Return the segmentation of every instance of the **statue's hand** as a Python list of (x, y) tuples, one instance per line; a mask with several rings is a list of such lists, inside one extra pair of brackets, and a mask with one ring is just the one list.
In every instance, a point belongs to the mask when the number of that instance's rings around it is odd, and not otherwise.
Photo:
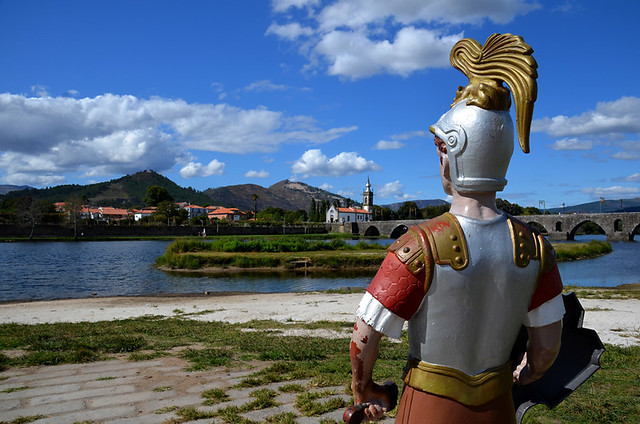
[(357, 424), (365, 418), (368, 420), (378, 420), (382, 418), (385, 413), (395, 408), (397, 402), (398, 388), (393, 382), (387, 382), (382, 386), (372, 382), (359, 394), (354, 393), (355, 406), (348, 409), (344, 415), (344, 420), (349, 424)]
[(527, 358), (527, 354), (525, 353), (522, 360), (513, 372), (513, 377), (515, 382), (519, 385), (525, 385), (531, 383), (537, 379), (530, 377), (530, 369)]
[(372, 386), (369, 391), (368, 400), (364, 403), (369, 403), (368, 407), (364, 410), (366, 418), (369, 420), (378, 420), (382, 418), (385, 412), (388, 412), (391, 403), (389, 394), (385, 387), (372, 382)]

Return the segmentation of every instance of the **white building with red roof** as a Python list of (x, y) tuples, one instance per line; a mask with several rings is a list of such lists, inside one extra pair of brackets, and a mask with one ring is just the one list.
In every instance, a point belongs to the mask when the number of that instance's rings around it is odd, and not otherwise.
[(351, 207), (348, 208), (344, 207), (337, 207), (333, 205), (327, 210), (326, 217), (326, 223), (338, 223), (361, 222), (368, 222), (372, 220), (371, 214), (372, 213), (364, 209)]

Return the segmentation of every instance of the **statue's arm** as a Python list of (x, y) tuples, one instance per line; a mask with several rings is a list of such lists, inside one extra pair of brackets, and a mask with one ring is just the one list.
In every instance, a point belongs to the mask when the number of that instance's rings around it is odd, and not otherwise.
[(352, 388), (355, 404), (365, 403), (370, 404), (365, 410), (365, 415), (369, 420), (382, 418), (384, 412), (387, 412), (390, 402), (386, 391), (379, 385), (374, 382), (372, 375), (374, 365), (378, 355), (379, 344), (383, 334), (375, 330), (361, 319), (357, 318), (352, 336), (350, 348), (350, 356), (352, 368)]
[(529, 341), (526, 352), (521, 363), (517, 367), (513, 374), (516, 380), (519, 385), (525, 385), (533, 382), (541, 378), (547, 370), (554, 362), (559, 352), (562, 332), (562, 321), (557, 321), (550, 324), (539, 327), (527, 327)]

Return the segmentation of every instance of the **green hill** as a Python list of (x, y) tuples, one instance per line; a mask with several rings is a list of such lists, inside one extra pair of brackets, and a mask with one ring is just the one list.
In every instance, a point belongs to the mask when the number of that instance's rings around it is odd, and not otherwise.
[(211, 204), (211, 199), (203, 193), (190, 188), (182, 188), (169, 179), (153, 171), (143, 171), (135, 174), (126, 176), (105, 182), (87, 185), (63, 185), (42, 189), (31, 188), (7, 193), (3, 198), (10, 199), (28, 196), (38, 199), (54, 202), (59, 202), (74, 198), (87, 198), (90, 204), (118, 207), (138, 207), (144, 205), (143, 199), (146, 195), (148, 187), (156, 185), (165, 188), (176, 201), (183, 201), (204, 206)]

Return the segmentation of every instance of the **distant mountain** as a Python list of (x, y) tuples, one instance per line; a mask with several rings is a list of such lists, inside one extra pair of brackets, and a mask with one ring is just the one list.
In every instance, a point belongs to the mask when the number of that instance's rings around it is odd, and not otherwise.
[(597, 201), (577, 205), (554, 208), (547, 209), (551, 213), (602, 213), (625, 212), (640, 212), (640, 198), (633, 198), (631, 199), (623, 199), (611, 200), (607, 199), (603, 202)]
[(242, 210), (254, 210), (253, 194), (258, 195), (257, 206), (258, 211), (271, 207), (281, 208), (287, 210), (309, 210), (312, 198), (318, 201), (326, 200), (330, 203), (336, 201), (345, 202), (346, 198), (312, 186), (304, 183), (283, 180), (267, 188), (253, 184), (233, 185), (205, 190), (203, 193), (211, 199), (213, 205), (236, 207)]
[[(434, 199), (432, 200), (415, 200), (411, 202), (415, 202), (419, 209), (424, 208), (428, 206), (435, 206), (446, 205), (450, 203), (440, 199)], [(383, 207), (387, 207), (397, 213), (398, 209), (406, 202), (397, 202), (399, 203), (394, 203), (380, 206)]]
[(66, 201), (71, 198), (87, 198), (90, 204), (104, 206), (132, 207), (144, 205), (143, 199), (146, 195), (148, 187), (155, 185), (166, 188), (169, 193), (177, 201), (185, 201), (203, 206), (210, 204), (210, 200), (206, 195), (191, 188), (180, 187), (169, 179), (153, 171), (143, 171), (135, 174), (126, 176), (106, 182), (87, 185), (62, 185), (44, 189), (29, 188), (17, 191), (12, 191), (6, 194), (4, 198), (16, 198), (24, 196), (28, 196), (38, 199), (54, 202)]
[(254, 210), (253, 194), (258, 195), (257, 206), (259, 211), (269, 207), (276, 207), (288, 210), (309, 210), (312, 198), (318, 201), (326, 200), (330, 202), (339, 201), (344, 205), (347, 198), (303, 183), (286, 180), (277, 183), (267, 188), (253, 184), (235, 185), (209, 189), (203, 192), (181, 187), (169, 179), (153, 171), (143, 171), (106, 182), (87, 185), (63, 185), (42, 189), (26, 187), (18, 187), (2, 196), (5, 200), (27, 196), (38, 199), (59, 202), (74, 198), (87, 198), (89, 203), (93, 205), (121, 207), (136, 207), (145, 205), (143, 200), (147, 193), (148, 187), (156, 185), (165, 188), (176, 201), (182, 201), (203, 206), (213, 205), (238, 208), (242, 210)]
[(3, 195), (13, 191), (18, 191), (31, 188), (32, 187), (26, 186), (6, 185), (0, 185), (0, 195)]

